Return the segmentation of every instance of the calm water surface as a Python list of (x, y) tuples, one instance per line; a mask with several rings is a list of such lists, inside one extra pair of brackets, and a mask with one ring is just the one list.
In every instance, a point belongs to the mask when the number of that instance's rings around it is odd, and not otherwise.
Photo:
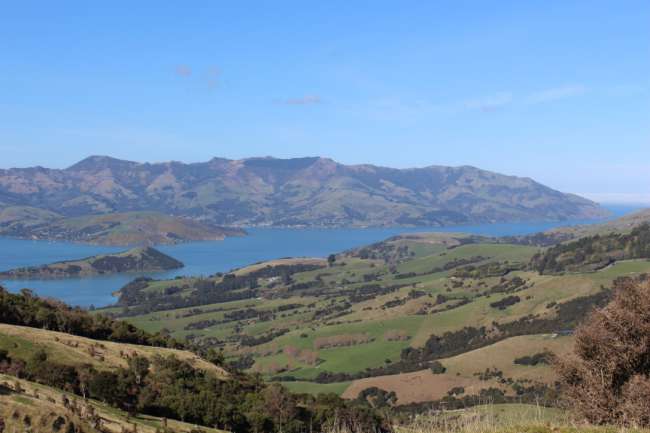
[[(212, 242), (195, 242), (169, 246), (159, 246), (158, 249), (182, 261), (186, 266), (181, 270), (145, 274), (154, 278), (170, 278), (180, 275), (208, 275), (261, 261), (284, 257), (322, 257), (332, 253), (375, 242), (400, 233), (429, 231), (448, 232), (462, 232), (490, 236), (524, 235), (549, 229), (554, 227), (588, 223), (588, 221), (567, 221), (555, 223), (524, 223), (442, 227), (342, 229), (248, 229), (248, 236)], [(139, 274), (129, 274), (101, 277), (49, 280), (2, 281), (2, 285), (13, 291), (28, 287), (43, 296), (55, 297), (73, 305), (88, 306), (105, 306), (116, 301), (112, 294)], [(50, 263), (65, 260), (77, 259), (103, 253), (122, 251), (124, 247), (102, 247), (59, 242), (35, 241), (0, 238), (0, 270)], [(617, 217), (640, 208), (630, 206), (608, 206)]]

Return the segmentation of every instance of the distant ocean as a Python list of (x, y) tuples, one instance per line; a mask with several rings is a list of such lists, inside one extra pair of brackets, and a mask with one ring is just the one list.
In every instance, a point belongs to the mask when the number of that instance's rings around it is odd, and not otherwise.
[[(402, 227), (386, 228), (288, 229), (255, 228), (248, 229), (249, 236), (231, 238), (221, 241), (195, 242), (157, 248), (185, 263), (185, 267), (176, 271), (142, 274), (155, 278), (172, 278), (179, 275), (208, 275), (266, 260), (285, 257), (323, 257), (333, 253), (379, 241), (401, 233), (433, 231), (442, 232), (461, 232), (489, 236), (525, 235), (557, 227), (598, 222), (581, 220), (550, 223), (532, 223), (490, 224), (463, 226), (406, 228)], [(40, 295), (57, 298), (69, 304), (83, 306), (106, 306), (116, 301), (112, 294), (139, 274), (129, 274), (98, 277), (52, 280), (4, 281), (0, 284), (13, 291), (28, 287)], [(86, 257), (104, 253), (121, 251), (125, 248), (94, 246), (60, 242), (35, 241), (0, 238), (0, 270), (43, 264)], [(613, 219), (644, 207), (628, 205), (606, 205), (613, 213)]]

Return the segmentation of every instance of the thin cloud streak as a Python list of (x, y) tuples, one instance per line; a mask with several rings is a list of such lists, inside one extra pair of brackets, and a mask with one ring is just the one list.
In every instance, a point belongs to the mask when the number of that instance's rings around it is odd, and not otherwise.
[(476, 111), (490, 113), (514, 107), (519, 107), (527, 105), (539, 105), (582, 95), (588, 91), (587, 87), (583, 85), (569, 85), (516, 96), (512, 91), (498, 92), (488, 96), (484, 96), (452, 102), (436, 104), (425, 100), (406, 100), (395, 98), (370, 101), (366, 106), (366, 111), (376, 116), (381, 112), (381, 117), (389, 119), (392, 115), (402, 118), (416, 119), (422, 116), (431, 116), (437, 114), (457, 114)]
[(577, 84), (579, 85), (569, 85), (547, 89), (530, 94), (526, 101), (530, 104), (538, 104), (552, 102), (577, 96), (579, 96), (587, 92), (587, 88), (583, 85)]

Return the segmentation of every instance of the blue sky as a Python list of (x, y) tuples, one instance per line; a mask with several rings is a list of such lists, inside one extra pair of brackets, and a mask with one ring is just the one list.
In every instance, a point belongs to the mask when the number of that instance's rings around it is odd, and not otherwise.
[(345, 163), (370, 163), (399, 167), (433, 165), (471, 165), (505, 173), (531, 177), (558, 189), (585, 194), (606, 201), (650, 201), (650, 4), (647, 0), (441, 1), (369, 1), (285, 2), (281, 1), (95, 2), (4, 2), (0, 23), (0, 167), (39, 165), (61, 168), (94, 153), (141, 161), (201, 161), (216, 156), (235, 158), (271, 155), (281, 157), (324, 155)]

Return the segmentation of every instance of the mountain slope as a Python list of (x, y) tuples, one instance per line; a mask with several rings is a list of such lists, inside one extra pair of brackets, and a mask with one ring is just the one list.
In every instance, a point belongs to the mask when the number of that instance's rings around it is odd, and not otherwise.
[(132, 249), (121, 253), (101, 255), (78, 260), (72, 260), (37, 266), (9, 270), (0, 273), (0, 278), (7, 279), (44, 278), (56, 278), (75, 277), (128, 272), (144, 272), (161, 271), (182, 268), (183, 263), (151, 247), (141, 247)]
[(434, 166), (410, 169), (397, 169), (367, 165), (343, 165), (329, 159), (316, 157), (290, 159), (254, 158), (241, 160), (213, 159), (207, 162), (187, 164), (176, 162), (143, 164), (94, 155), (64, 170), (33, 168), (0, 170), (0, 204), (38, 207), (69, 216), (147, 210), (208, 220), (218, 224), (233, 225), (325, 226), (437, 225), (507, 221), (556, 220), (603, 217), (607, 212), (593, 202), (573, 195), (558, 192), (526, 178), (507, 176), (470, 167), (450, 167)]
[(58, 214), (37, 208), (22, 206), (13, 206), (0, 210), (0, 235), (32, 239), (58, 240), (107, 245), (135, 245), (172, 244), (186, 241), (221, 240), (228, 236), (239, 236), (245, 234), (244, 230), (218, 227), (212, 224), (191, 219), (165, 215), (157, 212), (136, 212), (114, 213), (102, 215), (87, 215), (75, 217), (64, 217)]

